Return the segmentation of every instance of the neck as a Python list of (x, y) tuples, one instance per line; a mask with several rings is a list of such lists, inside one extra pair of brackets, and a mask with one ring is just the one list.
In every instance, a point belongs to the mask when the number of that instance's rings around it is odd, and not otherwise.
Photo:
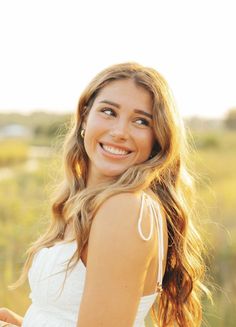
[(91, 188), (96, 187), (100, 185), (107, 184), (110, 182), (114, 181), (118, 178), (116, 177), (98, 176), (98, 175), (90, 173), (89, 172), (86, 184), (86, 189), (87, 187)]

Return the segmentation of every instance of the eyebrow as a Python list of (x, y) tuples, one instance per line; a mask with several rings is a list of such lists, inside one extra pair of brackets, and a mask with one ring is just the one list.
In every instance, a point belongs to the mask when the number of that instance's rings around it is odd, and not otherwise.
[[(134, 112), (137, 113), (144, 115), (151, 119), (153, 118), (153, 116), (147, 112), (143, 110), (139, 109), (134, 109)], [(120, 109), (121, 106), (118, 104), (112, 101), (108, 100), (103, 100), (98, 103), (103, 103), (111, 105), (119, 109)]]

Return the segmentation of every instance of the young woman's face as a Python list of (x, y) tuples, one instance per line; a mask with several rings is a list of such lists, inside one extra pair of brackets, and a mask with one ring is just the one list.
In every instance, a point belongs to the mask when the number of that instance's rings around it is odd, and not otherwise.
[(146, 161), (150, 156), (154, 143), (154, 135), (152, 125), (152, 100), (148, 91), (141, 87), (136, 85), (131, 79), (125, 79), (111, 82), (102, 89), (97, 96), (83, 125), (85, 129), (84, 144), (89, 160), (89, 168), (88, 185), (92, 185), (120, 175), (133, 165)]

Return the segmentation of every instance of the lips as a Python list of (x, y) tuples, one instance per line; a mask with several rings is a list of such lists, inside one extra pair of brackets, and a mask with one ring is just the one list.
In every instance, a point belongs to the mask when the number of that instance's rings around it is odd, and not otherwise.
[(113, 155), (127, 155), (131, 153), (132, 151), (129, 149), (125, 147), (121, 147), (111, 144), (99, 143), (102, 148), (104, 151)]

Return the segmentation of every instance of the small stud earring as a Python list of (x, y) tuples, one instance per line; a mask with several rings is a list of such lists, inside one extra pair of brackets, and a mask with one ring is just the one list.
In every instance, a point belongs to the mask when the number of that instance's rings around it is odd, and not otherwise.
[(82, 129), (80, 135), (81, 133), (81, 137), (84, 138), (85, 133), (85, 129)]

